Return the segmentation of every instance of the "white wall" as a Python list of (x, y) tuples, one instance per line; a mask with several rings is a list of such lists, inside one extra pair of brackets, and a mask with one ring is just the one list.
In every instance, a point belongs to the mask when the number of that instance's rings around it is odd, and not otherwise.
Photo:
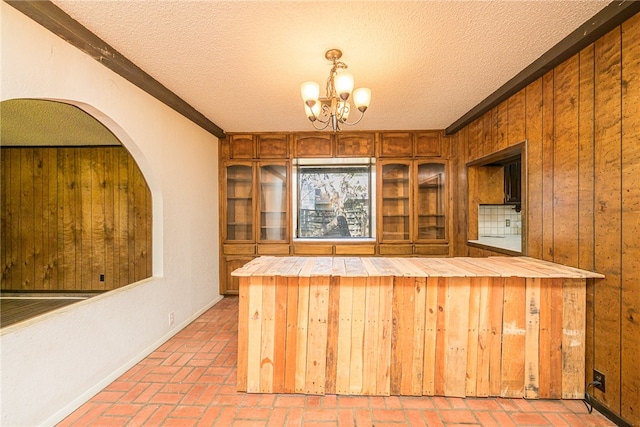
[[(219, 300), (217, 173), (217, 139), (213, 136), (34, 22), (7, 4), (1, 1), (1, 66), (0, 99), (37, 98), (64, 100), (82, 107), (112, 129), (137, 161), (150, 186), (153, 200), (153, 277), (31, 320), (5, 328), (0, 333), (1, 416), (0, 424), (8, 426), (52, 425), (58, 422), (209, 307)], [(169, 326), (169, 312), (175, 312), (175, 325)]]

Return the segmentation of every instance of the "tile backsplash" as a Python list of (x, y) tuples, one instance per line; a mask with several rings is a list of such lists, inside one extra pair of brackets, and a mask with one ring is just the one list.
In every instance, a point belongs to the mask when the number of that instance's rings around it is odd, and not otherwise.
[(520, 235), (522, 227), (521, 217), (521, 213), (516, 211), (514, 205), (479, 205), (478, 216), (478, 232), (479, 236), (491, 236), (514, 235)]

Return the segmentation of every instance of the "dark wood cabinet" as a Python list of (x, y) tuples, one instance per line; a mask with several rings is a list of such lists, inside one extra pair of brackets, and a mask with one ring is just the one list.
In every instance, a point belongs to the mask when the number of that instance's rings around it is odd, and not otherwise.
[(518, 160), (505, 164), (504, 169), (504, 204), (510, 204), (521, 205), (521, 173), (522, 165), (520, 160)]

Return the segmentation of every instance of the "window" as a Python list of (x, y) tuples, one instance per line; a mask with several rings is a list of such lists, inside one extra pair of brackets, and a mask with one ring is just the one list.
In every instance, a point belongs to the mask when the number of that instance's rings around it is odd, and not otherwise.
[(343, 158), (339, 159), (294, 159), (293, 211), (297, 238), (312, 239), (371, 239), (375, 237), (375, 158)]

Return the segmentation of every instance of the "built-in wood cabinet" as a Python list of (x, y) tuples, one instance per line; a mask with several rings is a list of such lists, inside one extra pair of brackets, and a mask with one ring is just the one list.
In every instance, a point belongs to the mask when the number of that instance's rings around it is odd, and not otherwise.
[(221, 284), (221, 288), (220, 290), (221, 294), (238, 294), (239, 288), (239, 283), (238, 278), (231, 275), (233, 271), (243, 266), (255, 258), (254, 256), (223, 255), (220, 270)]
[(222, 144), (220, 152), (221, 158), (226, 159), (286, 159), (289, 155), (289, 135), (285, 133), (266, 133), (262, 134), (233, 134)]
[(298, 133), (293, 135), (293, 158), (321, 158), (344, 157), (375, 157), (375, 148), (376, 132), (347, 132), (334, 134), (322, 132), (312, 133)]
[[(224, 295), (237, 293), (237, 282), (230, 275), (233, 270), (260, 255), (286, 256), (290, 255), (317, 256), (331, 255), (338, 256), (447, 256), (451, 253), (448, 240), (449, 194), (447, 185), (449, 141), (440, 130), (421, 131), (357, 132), (353, 131), (336, 133), (320, 132), (233, 134), (220, 141), (220, 201), (222, 250), (220, 256), (221, 283), (220, 290)], [(295, 158), (375, 158), (375, 238), (359, 240), (294, 239), (292, 227), (293, 210), (292, 189)]]
[(222, 240), (226, 242), (231, 241), (239, 242), (254, 241), (253, 231), (254, 215), (254, 193), (253, 189), (254, 181), (252, 163), (228, 163), (225, 168), (225, 193), (224, 214), (223, 221), (225, 225), (225, 232)]
[(379, 156), (383, 158), (416, 157), (448, 157), (448, 145), (443, 144), (443, 135), (442, 131), (428, 130), (430, 131), (404, 132), (380, 132)]
[(230, 136), (228, 146), (229, 150), (229, 157), (232, 159), (250, 159), (254, 157), (254, 138), (252, 134), (238, 134)]
[(258, 242), (288, 242), (289, 236), (289, 223), (288, 208), (289, 204), (288, 167), (288, 162), (281, 162), (276, 164), (260, 162), (258, 165), (258, 171), (259, 175), (258, 184), (260, 189), (259, 194), (259, 205), (260, 205), (258, 222), (259, 226)]
[(375, 157), (375, 133), (371, 132), (358, 132), (356, 133), (341, 133), (336, 136), (336, 157)]
[(416, 220), (416, 241), (445, 241), (447, 237), (446, 232), (447, 226), (446, 216), (447, 208), (446, 175), (446, 162), (417, 162), (415, 166), (416, 170), (415, 174), (416, 180), (415, 184), (416, 210), (415, 214)]
[(254, 255), (289, 255), (290, 226), (291, 222), (289, 212), (290, 201), (289, 180), (289, 162), (280, 160), (266, 161), (236, 161), (230, 160), (223, 163), (221, 183), (221, 202), (222, 224), (221, 231), (223, 246), (221, 256), (221, 293), (237, 293), (237, 281), (230, 276), (231, 271), (252, 259)]
[(333, 134), (329, 133), (312, 133), (308, 134), (298, 134), (294, 135), (294, 158), (333, 157), (334, 152), (333, 148), (334, 142)]
[(284, 161), (262, 162), (230, 162), (225, 163), (224, 171), (225, 175), (223, 193), (223, 222), (224, 226), (223, 241), (227, 243), (260, 242), (289, 242), (289, 197), (288, 162)]
[(378, 188), (380, 194), (378, 214), (380, 242), (408, 242), (411, 238), (411, 203), (412, 203), (410, 178), (411, 174), (411, 161), (407, 160), (395, 160), (391, 161), (381, 161)]
[(285, 134), (266, 134), (262, 135), (257, 135), (256, 139), (257, 153), (257, 158), (264, 159), (268, 158), (271, 159), (286, 159), (289, 155), (289, 137)]
[(434, 157), (447, 156), (443, 153), (441, 132), (435, 131), (426, 131), (424, 132), (417, 132), (414, 137), (415, 143), (415, 155), (421, 157)]
[[(380, 255), (406, 255), (411, 254), (434, 255), (448, 255), (448, 246), (442, 246), (448, 244), (447, 227), (448, 192), (446, 187), (447, 161), (390, 159), (379, 161), (378, 200)], [(432, 246), (419, 245), (429, 242)]]
[(384, 132), (380, 134), (380, 148), (379, 153), (380, 157), (413, 157), (413, 133), (409, 132)]

